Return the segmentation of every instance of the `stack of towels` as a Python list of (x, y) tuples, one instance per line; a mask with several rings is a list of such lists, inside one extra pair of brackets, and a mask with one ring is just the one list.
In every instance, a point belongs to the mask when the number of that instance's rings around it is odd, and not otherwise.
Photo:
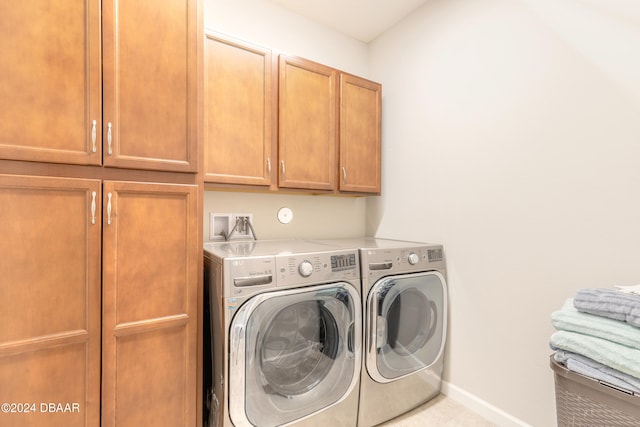
[(552, 313), (552, 322), (557, 331), (551, 336), (550, 345), (555, 352), (554, 359), (570, 370), (593, 378), (630, 393), (640, 395), (640, 286), (615, 289), (584, 289), (578, 291), (574, 298), (567, 300), (561, 310)]

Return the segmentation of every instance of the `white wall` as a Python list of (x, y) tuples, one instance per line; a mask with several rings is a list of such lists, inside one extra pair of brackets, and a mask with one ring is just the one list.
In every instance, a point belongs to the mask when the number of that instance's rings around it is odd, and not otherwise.
[[(360, 42), (323, 27), (272, 3), (258, 0), (204, 0), (204, 28), (220, 32), (289, 54), (299, 56), (365, 77), (369, 77), (368, 46)], [(209, 240), (209, 212), (219, 212), (223, 213), (242, 212), (253, 213), (256, 232), (260, 239), (356, 237), (365, 235), (365, 225), (363, 220), (365, 216), (366, 198), (247, 193), (215, 191), (204, 191), (204, 241)], [(277, 220), (277, 210), (283, 206), (288, 206), (293, 210), (294, 218), (290, 224), (282, 225)]]
[(637, 2), (622, 0), (433, 0), (371, 44), (372, 78), (383, 83), (383, 196), (367, 202), (367, 231), (378, 236), (440, 242), (446, 247), (451, 303), (449, 344), (446, 361), (446, 380), (453, 388), (469, 393), (534, 426), (555, 425), (553, 378), (549, 365), (550, 314), (579, 288), (640, 283), (640, 9)]
[[(275, 194), (210, 191), (205, 193), (204, 214), (204, 241), (209, 241), (209, 212), (220, 213), (253, 213), (253, 224), (258, 239), (297, 239), (301, 238), (314, 239), (350, 237), (360, 237), (365, 235), (366, 228), (363, 219), (365, 215), (366, 203), (365, 198), (324, 196)], [(277, 212), (282, 207), (287, 207), (293, 211), (293, 220), (287, 224), (280, 223), (277, 218)]]
[(299, 56), (364, 77), (369, 78), (368, 45), (336, 32), (287, 10), (270, 1), (260, 0), (204, 0), (204, 21), (205, 29), (211, 29), (225, 33), (289, 54)]

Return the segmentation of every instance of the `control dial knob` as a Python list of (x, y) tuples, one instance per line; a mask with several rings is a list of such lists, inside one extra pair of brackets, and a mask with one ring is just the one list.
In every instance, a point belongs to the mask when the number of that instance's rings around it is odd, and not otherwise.
[(409, 254), (408, 259), (409, 264), (414, 265), (418, 263), (419, 261), (419, 257), (415, 252), (414, 254), (413, 252)]
[(298, 270), (301, 276), (306, 277), (312, 276), (311, 275), (313, 271), (313, 266), (310, 261), (304, 260), (306, 261), (301, 262), (298, 267)]

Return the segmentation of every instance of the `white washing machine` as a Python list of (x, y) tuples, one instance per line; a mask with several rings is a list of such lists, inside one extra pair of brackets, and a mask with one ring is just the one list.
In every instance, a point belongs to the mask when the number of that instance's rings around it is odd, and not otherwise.
[(204, 244), (206, 311), (209, 318), (210, 336), (205, 338), (205, 346), (210, 346), (212, 358), (211, 381), (211, 390), (205, 394), (205, 406), (211, 409), (204, 423), (213, 426), (316, 426), (320, 425), (352, 427), (357, 424), (357, 417), (361, 363), (362, 325), (358, 250), (337, 248), (329, 245), (295, 240), (283, 241), (258, 241)]
[(364, 343), (358, 425), (365, 427), (377, 425), (407, 412), (436, 396), (440, 393), (447, 325), (447, 291), (445, 262), (442, 245), (371, 238), (334, 240), (323, 242), (349, 248), (359, 248), (361, 267), (364, 326)]

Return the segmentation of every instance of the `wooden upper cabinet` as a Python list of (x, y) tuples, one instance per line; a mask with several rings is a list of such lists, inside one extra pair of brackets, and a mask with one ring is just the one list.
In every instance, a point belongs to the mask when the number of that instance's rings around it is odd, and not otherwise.
[(103, 115), (104, 165), (116, 167), (181, 171), (196, 171), (198, 166), (197, 155), (197, 48), (200, 44), (198, 37), (198, 11), (197, 0), (137, 0), (133, 1), (113, 0), (103, 0), (103, 78), (104, 110)]
[(0, 158), (9, 159), (74, 164), (101, 165), (127, 168), (191, 172), (197, 171), (198, 62), (199, 0), (133, 1), (109, 0), (95, 0), (71, 0), (62, 2), (36, 1), (0, 4), (0, 99)]
[(198, 233), (198, 189), (196, 185), (151, 184), (113, 181), (105, 181), (103, 193), (103, 293), (102, 426), (135, 427), (141, 426), (168, 427), (191, 427), (196, 425), (198, 322), (197, 318), (198, 260), (201, 237)]
[[(100, 426), (100, 328), (101, 308), (100, 304), (101, 238), (101, 184), (99, 180), (0, 175), (0, 316), (0, 385), (0, 402), (33, 403), (37, 406), (28, 413), (0, 413), (0, 424), (8, 426), (33, 426), (56, 427), (61, 425), (75, 427)], [(70, 403), (70, 412), (53, 413), (42, 411), (41, 404), (49, 402)]]
[(279, 165), (279, 187), (318, 190), (335, 190), (337, 171), (337, 112), (338, 108), (337, 95), (337, 70), (305, 59), (281, 55), (279, 62), (279, 133), (278, 137)]
[(0, 158), (22, 160), (80, 164), (101, 164), (102, 158), (101, 140), (102, 110), (100, 0), (71, 0), (60, 2), (39, 0), (26, 2), (0, 2)]
[(380, 194), (381, 185), (381, 85), (343, 72), (340, 78), (340, 164), (339, 190), (343, 191)]
[(272, 189), (290, 189), (361, 194), (381, 194), (381, 85), (377, 83), (298, 57), (273, 54), (271, 50), (218, 33), (208, 32), (205, 39), (204, 125), (205, 181), (211, 183), (263, 186)]
[(275, 126), (276, 100), (274, 70), (278, 65), (273, 61), (271, 50), (215, 33), (207, 33), (205, 41), (205, 77), (204, 90), (205, 114), (204, 121), (205, 159), (204, 163), (205, 181), (210, 182), (267, 186), (272, 184), (276, 166), (275, 151)]

